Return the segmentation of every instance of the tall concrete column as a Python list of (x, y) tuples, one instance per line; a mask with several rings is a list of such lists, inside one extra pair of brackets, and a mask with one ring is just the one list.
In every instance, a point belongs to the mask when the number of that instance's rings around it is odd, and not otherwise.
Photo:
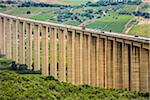
[(61, 82), (62, 81), (66, 82), (66, 35), (68, 31), (66, 30), (68, 29), (59, 29), (58, 32), (58, 47), (59, 45), (58, 50), (59, 48), (58, 52), (59, 50), (58, 55), (58, 63), (59, 63), (58, 78)]
[(96, 87), (99, 87), (99, 80), (100, 82), (99, 77), (100, 77), (99, 74), (100, 65), (99, 64), (99, 45), (100, 47), (99, 42), (100, 42), (99, 39), (99, 35), (95, 36), (97, 37), (96, 40), (96, 61), (95, 59), (96, 63), (96, 85), (95, 83)]
[(83, 66), (82, 64), (83, 68), (83, 75), (82, 73), (83, 79), (83, 84), (87, 84), (88, 82), (88, 73), (89, 75), (88, 70), (88, 35), (87, 34), (89, 33), (84, 33), (83, 38), (83, 47), (82, 51), (83, 53), (83, 58), (82, 56), (83, 60), (83, 64), (82, 62)]
[(8, 19), (10, 20), (7, 20), (7, 26), (6, 30), (7, 30), (6, 42), (7, 42), (6, 46), (7, 50), (6, 53), (6, 57), (10, 59), (12, 58), (12, 50), (11, 46), (12, 48), (11, 42), (12, 44), (12, 27), (11, 29), (12, 23), (12, 19)]
[(140, 58), (139, 60), (140, 56), (139, 47), (135, 46), (133, 46), (132, 49), (132, 56), (131, 69), (131, 90), (135, 91), (133, 90), (138, 91), (139, 89), (139, 77), (140, 73), (139, 75), (140, 71), (139, 72), (140, 65), (140, 61), (139, 63)]
[(124, 45), (123, 52), (124, 57), (123, 60), (124, 60), (123, 63), (123, 88), (125, 89), (129, 89), (129, 74), (130, 60), (130, 55), (129, 57), (130, 53), (130, 44), (124, 44), (123, 47)]
[(105, 73), (104, 78), (105, 83), (104, 84), (105, 88), (109, 87), (106, 85), (108, 84), (107, 81), (108, 80), (107, 77), (108, 77), (107, 72), (108, 74), (107, 69), (107, 61), (108, 57), (107, 59), (108, 47), (107, 49), (108, 40), (106, 36), (105, 40), (105, 44), (104, 51), (105, 49), (104, 54), (104, 60), (105, 58), (104, 63), (105, 63), (104, 72)]
[(150, 64), (148, 60), (149, 60), (149, 50), (142, 48), (141, 47), (142, 51), (141, 49), (141, 54), (140, 69), (140, 91), (144, 91), (142, 92), (147, 91), (148, 93), (149, 89), (148, 91), (149, 87), (148, 85), (150, 84), (150, 80), (148, 79), (149, 77), (149, 68)]
[[(122, 82), (123, 82), (122, 78), (123, 74), (122, 76), (122, 69), (123, 65), (122, 61), (123, 59), (122, 48), (123, 50), (122, 45), (122, 40), (118, 40), (117, 43), (117, 57), (116, 61), (117, 59), (116, 64), (117, 64), (116, 69), (116, 88), (122, 88)], [(119, 77), (118, 78), (118, 76), (119, 76)]]
[(35, 25), (34, 28), (34, 71), (40, 70), (40, 25)]
[(57, 32), (57, 28), (55, 27), (51, 27), (50, 38), (50, 75), (51, 75), (56, 78), (57, 78), (57, 53), (56, 55), (57, 51), (56, 46), (57, 43), (56, 38)]
[(91, 50), (90, 48), (91, 52), (90, 55), (91, 53), (91, 60), (90, 58), (91, 62), (90, 64), (92, 64), (90, 66), (92, 67), (90, 68), (91, 74), (90, 72), (91, 76), (91, 84), (92, 86), (96, 86), (96, 37), (92, 36), (91, 39)]
[(75, 84), (75, 31), (73, 30), (69, 31), (68, 30), (67, 37), (67, 73), (68, 71), (67, 76), (68, 76), (67, 79), (69, 80), (66, 80), (70, 83)]
[(88, 71), (89, 74), (88, 75), (88, 83), (86, 84), (91, 85), (92, 81), (91, 83), (91, 34), (89, 34), (88, 37), (88, 69), (87, 67)]
[(3, 41), (2, 36), (2, 30), (3, 26), (2, 28), (3, 23), (2, 22), (2, 18), (0, 16), (0, 54), (2, 54), (2, 46), (3, 42), (2, 39)]
[(76, 84), (80, 84), (80, 33), (76, 33), (75, 36), (75, 82)]
[(82, 84), (83, 82), (83, 34), (84, 33), (80, 32), (80, 54), (79, 58), (80, 62), (79, 69), (80, 73), (80, 77), (79, 84)]
[(112, 53), (113, 59), (113, 70), (112, 68), (113, 72), (113, 88), (117, 87), (116, 86), (116, 76), (117, 78), (116, 73), (116, 65), (117, 67), (116, 60), (117, 59), (116, 52), (116, 48), (117, 50), (116, 43), (116, 39), (114, 39), (113, 42), (113, 55)]
[(49, 70), (47, 69), (49, 69), (48, 66), (48, 26), (42, 26), (42, 74), (44, 75), (48, 75)]
[(20, 22), (19, 35), (19, 48), (20, 52), (19, 50), (20, 59), (19, 57), (20, 61), (20, 64), (25, 64), (25, 38), (24, 40), (25, 34), (25, 22)]
[(105, 57), (104, 59), (105, 55), (105, 39), (104, 39), (100, 37), (99, 42), (99, 85), (100, 87), (104, 87), (105, 80), (104, 79), (105, 74), (104, 69), (105, 71), (104, 67), (105, 69)]
[(107, 52), (107, 86), (108, 88), (112, 88), (113, 86), (113, 46), (112, 48), (113, 44), (113, 41), (112, 40), (108, 40), (107, 49), (108, 49)]
[(26, 40), (27, 50), (26, 55), (27, 59), (27, 63), (28, 69), (32, 69), (32, 24), (31, 23), (27, 23), (26, 25), (26, 29), (27, 39), (26, 38), (27, 42)]
[(6, 55), (6, 19), (7, 18), (3, 17), (2, 22), (2, 54)]
[(12, 25), (13, 29), (13, 34), (12, 38), (13, 36), (13, 42), (12, 40), (13, 44), (12, 53), (13, 60), (17, 62), (18, 64), (18, 27), (19, 21), (17, 20), (16, 19), (13, 23), (13, 27)]

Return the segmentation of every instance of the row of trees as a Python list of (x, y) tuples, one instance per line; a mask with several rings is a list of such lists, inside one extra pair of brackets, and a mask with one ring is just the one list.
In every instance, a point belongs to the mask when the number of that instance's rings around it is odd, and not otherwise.
[(20, 7), (58, 7), (63, 8), (72, 7), (70, 5), (66, 5), (54, 4), (50, 4), (42, 2), (38, 3), (32, 2), (24, 2), (21, 4), (17, 6)]
[(133, 4), (136, 5), (134, 4), (138, 5), (141, 4), (142, 1), (140, 0), (100, 0), (96, 2), (90, 2), (90, 1), (85, 4), (87, 6), (104, 6), (113, 5), (126, 4)]

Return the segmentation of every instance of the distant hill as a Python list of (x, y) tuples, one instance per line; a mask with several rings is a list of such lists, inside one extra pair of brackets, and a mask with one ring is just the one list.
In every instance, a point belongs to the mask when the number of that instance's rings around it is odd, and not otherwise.
[(2, 1), (7, 2), (5, 1), (10, 1), (21, 2), (28, 1), (41, 2), (49, 3), (54, 4), (59, 4), (70, 5), (68, 4), (72, 5), (76, 5), (88, 2), (88, 1), (95, 2), (99, 0), (0, 0), (0, 3)]

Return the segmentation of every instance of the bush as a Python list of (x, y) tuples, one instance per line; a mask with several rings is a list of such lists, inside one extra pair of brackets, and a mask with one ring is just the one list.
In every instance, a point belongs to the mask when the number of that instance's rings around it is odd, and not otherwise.
[(16, 62), (13, 61), (11, 66), (11, 70), (17, 70), (17, 67)]
[(27, 11), (27, 14), (31, 14), (31, 11)]
[(27, 65), (25, 64), (20, 64), (18, 70), (23, 71), (23, 70), (27, 70)]

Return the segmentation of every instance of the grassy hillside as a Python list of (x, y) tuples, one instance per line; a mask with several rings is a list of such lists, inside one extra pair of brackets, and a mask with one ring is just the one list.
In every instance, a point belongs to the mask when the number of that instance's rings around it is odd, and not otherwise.
[(94, 22), (86, 26), (88, 28), (100, 29), (108, 31), (112, 30), (110, 31), (114, 32), (119, 32), (119, 33), (123, 31), (124, 27), (125, 24), (132, 18), (134, 18), (132, 16), (128, 15), (119, 15), (111, 14), (113, 15), (108, 15), (105, 17), (98, 19)]
[(71, 5), (77, 5), (85, 3), (89, 1), (90, 1), (94, 2), (98, 0), (34, 0), (32, 1), (39, 2), (45, 2), (53, 4), (58, 4)]
[(150, 38), (150, 34), (149, 33), (150, 29), (150, 25), (146, 24), (148, 25), (135, 25), (129, 32), (130, 35), (137, 35), (141, 36), (148, 37)]

